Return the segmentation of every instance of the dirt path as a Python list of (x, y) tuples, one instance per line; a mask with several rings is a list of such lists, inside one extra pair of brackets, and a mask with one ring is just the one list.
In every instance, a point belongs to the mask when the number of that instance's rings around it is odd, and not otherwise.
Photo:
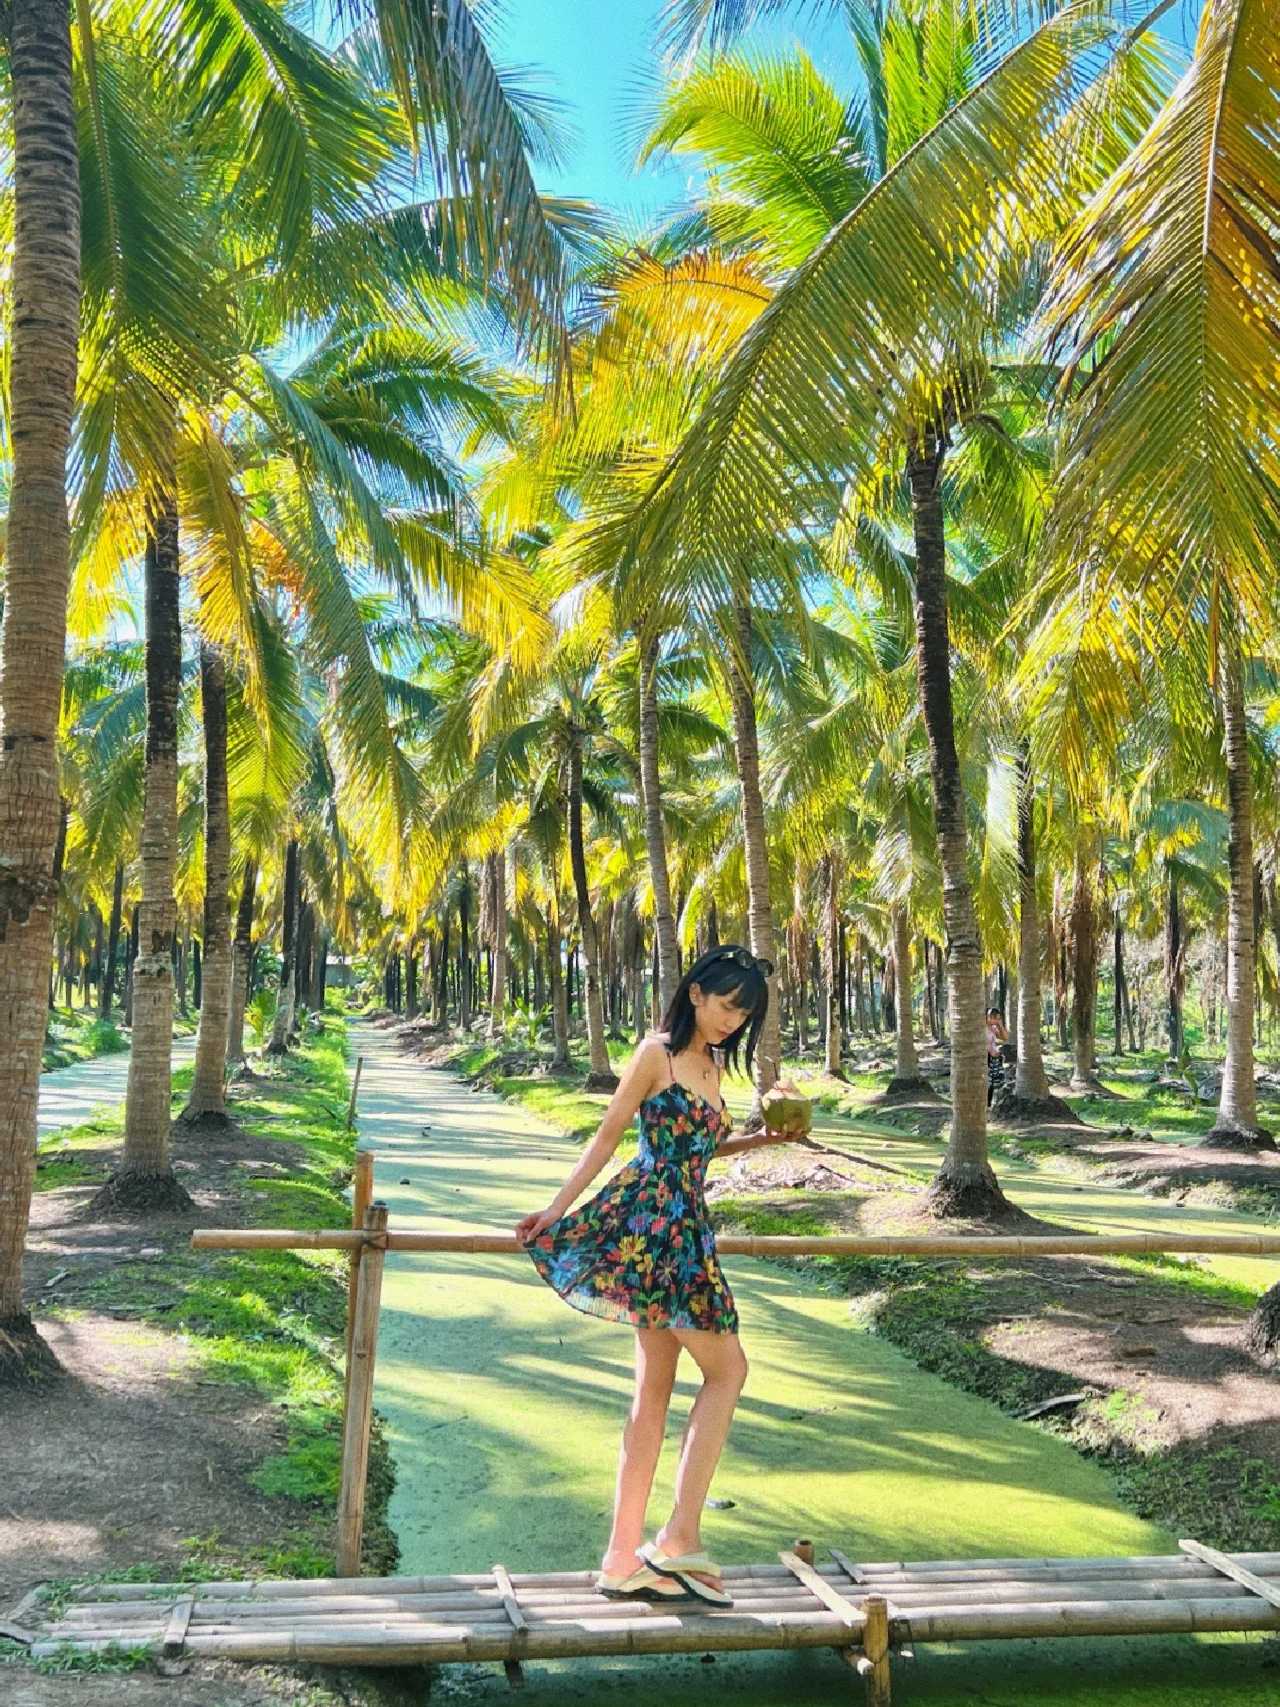
[[(767, 1558), (801, 1534), (865, 1558), (1160, 1552), (1177, 1541), (1119, 1508), (1105, 1474), (1058, 1441), (923, 1373), (892, 1347), (852, 1326), (847, 1301), (816, 1293), (792, 1272), (735, 1258), (729, 1266), (752, 1370), (712, 1495), (733, 1505), (707, 1513), (704, 1540), (726, 1562)], [(608, 1522), (618, 1438), (630, 1395), (631, 1332), (569, 1310), (519, 1257), (395, 1253), (386, 1267), (376, 1402), (386, 1418), (399, 1481), (391, 1512), (407, 1571), (594, 1567)], [(360, 1101), (361, 1146), (377, 1153), (376, 1189), (399, 1227), (500, 1229), (551, 1197), (577, 1156), (577, 1146), (516, 1107), (406, 1059), (384, 1031), (357, 1027), (351, 1045), (366, 1056)], [(1256, 1640), (1098, 1643), (1093, 1658), (1072, 1644), (1006, 1644), (959, 1652), (925, 1651), (901, 1682), (903, 1702), (1023, 1704), (1028, 1698), (1074, 1707), (1096, 1700), (1103, 1676), (1109, 1704), (1252, 1707), (1275, 1698)], [(664, 1702), (847, 1703), (854, 1680), (829, 1656), (820, 1654), (663, 1658), (660, 1689)], [(635, 1660), (531, 1667), (527, 1703), (562, 1702), (566, 1692), (608, 1688), (621, 1706), (653, 1697), (653, 1667)], [(506, 1699), (507, 1686), (498, 1668), (447, 1667), (432, 1694), (437, 1701)], [(682, 1368), (650, 1514), (653, 1523), (670, 1497), (675, 1445), (696, 1387)]]
[[(43, 1140), (54, 1132), (86, 1121), (98, 1108), (118, 1102), (126, 1094), (129, 1054), (126, 1050), (77, 1063), (43, 1074), (40, 1081), (37, 1123), (39, 1138)], [(175, 1067), (187, 1066), (194, 1057), (195, 1038), (194, 1034), (174, 1037), (172, 1058)]]

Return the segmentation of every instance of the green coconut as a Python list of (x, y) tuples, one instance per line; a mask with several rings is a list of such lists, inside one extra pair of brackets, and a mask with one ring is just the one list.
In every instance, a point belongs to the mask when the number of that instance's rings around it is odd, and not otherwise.
[(763, 1100), (763, 1111), (766, 1128), (773, 1131), (788, 1130), (809, 1133), (812, 1122), (812, 1105), (807, 1098), (780, 1093), (769, 1092)]

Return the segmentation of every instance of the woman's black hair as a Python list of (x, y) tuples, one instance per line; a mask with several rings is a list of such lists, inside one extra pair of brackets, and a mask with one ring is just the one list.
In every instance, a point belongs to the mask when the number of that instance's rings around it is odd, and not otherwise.
[(749, 951), (734, 944), (724, 944), (703, 954), (686, 969), (663, 1018), (663, 1029), (667, 1032), (671, 1052), (676, 1055), (689, 1046), (695, 1031), (695, 1012), (689, 989), (695, 982), (704, 993), (731, 997), (749, 1016), (720, 1046), (727, 1062), (735, 1071), (738, 1066), (738, 1051), (745, 1034), (745, 1067), (750, 1073), (755, 1047), (768, 1010), (769, 991), (767, 978)]

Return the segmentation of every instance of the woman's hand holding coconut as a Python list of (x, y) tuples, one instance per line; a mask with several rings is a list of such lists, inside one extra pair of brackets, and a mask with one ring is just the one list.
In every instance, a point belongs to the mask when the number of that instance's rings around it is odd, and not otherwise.
[(810, 1132), (812, 1121), (812, 1104), (788, 1077), (780, 1080), (763, 1096), (762, 1107), (767, 1130), (780, 1141), (793, 1141), (804, 1138)]

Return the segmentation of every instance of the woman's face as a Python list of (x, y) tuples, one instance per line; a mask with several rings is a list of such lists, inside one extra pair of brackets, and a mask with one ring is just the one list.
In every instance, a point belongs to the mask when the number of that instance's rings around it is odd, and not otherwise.
[(690, 997), (694, 1005), (698, 1029), (709, 1043), (718, 1046), (750, 1019), (750, 1010), (741, 1006), (741, 991), (723, 993), (704, 992), (696, 982), (690, 986)]

